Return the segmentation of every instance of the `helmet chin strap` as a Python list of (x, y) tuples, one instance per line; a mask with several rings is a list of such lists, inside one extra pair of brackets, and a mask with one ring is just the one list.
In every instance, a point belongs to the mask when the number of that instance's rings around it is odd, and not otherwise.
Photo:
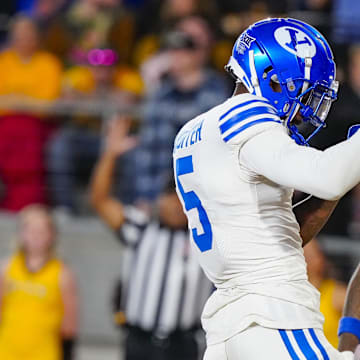
[(255, 90), (256, 95), (258, 96), (262, 96), (261, 88), (260, 87), (258, 78), (255, 66), (254, 51), (255, 50), (250, 50), (249, 53), (249, 62), (251, 77), (251, 82)]
[[(295, 125), (291, 125), (291, 121), (294, 119), (300, 108), (300, 103), (294, 103), (293, 108), (286, 119), (287, 127), (292, 131), (291, 137), (300, 145), (304, 145), (309, 146), (308, 141), (320, 130), (322, 126), (320, 126), (307, 140), (302, 136)], [(302, 95), (307, 90), (309, 86), (309, 82), (305, 80), (310, 80), (311, 71), (312, 63), (312, 57), (306, 57), (305, 59), (304, 80), (301, 92)]]
[(252, 94), (254, 92), (254, 88), (252, 87), (251, 82), (248, 78), (245, 72), (242, 68), (234, 58), (232, 55), (227, 66), (234, 74), (238, 79), (237, 82), (240, 82), (247, 88), (248, 92)]
[(312, 195), (308, 195), (307, 197), (302, 200), (298, 202), (293, 205), (292, 204), (292, 209), (293, 209), (309, 200), (314, 196)]

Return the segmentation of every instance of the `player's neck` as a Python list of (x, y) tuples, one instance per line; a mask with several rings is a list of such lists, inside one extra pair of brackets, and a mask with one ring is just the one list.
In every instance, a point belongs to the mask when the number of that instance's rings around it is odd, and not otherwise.
[(240, 95), (241, 94), (248, 93), (248, 92), (245, 86), (241, 83), (236, 83), (235, 89), (233, 95), (234, 96)]

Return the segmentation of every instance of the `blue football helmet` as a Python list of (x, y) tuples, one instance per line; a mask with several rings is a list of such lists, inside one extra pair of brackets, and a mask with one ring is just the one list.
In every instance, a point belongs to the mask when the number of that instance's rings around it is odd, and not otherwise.
[[(249, 93), (264, 97), (270, 101), (289, 130), (290, 134), (298, 144), (307, 145), (309, 140), (323, 127), (332, 103), (337, 97), (338, 83), (335, 79), (336, 67), (331, 49), (324, 37), (313, 27), (301, 21), (288, 18), (271, 18), (253, 24), (239, 36), (234, 46), (232, 54), (226, 69), (235, 79), (246, 87)], [(299, 110), (304, 122), (310, 122), (315, 128), (306, 140), (292, 120)], [(273, 84), (281, 85), (276, 89)]]

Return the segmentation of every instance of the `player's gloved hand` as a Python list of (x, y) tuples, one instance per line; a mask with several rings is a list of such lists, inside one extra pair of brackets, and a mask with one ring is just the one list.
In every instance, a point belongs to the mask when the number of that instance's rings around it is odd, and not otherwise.
[(360, 128), (360, 124), (355, 124), (357, 125), (352, 125), (349, 129), (348, 131), (347, 138), (348, 139), (354, 135)]

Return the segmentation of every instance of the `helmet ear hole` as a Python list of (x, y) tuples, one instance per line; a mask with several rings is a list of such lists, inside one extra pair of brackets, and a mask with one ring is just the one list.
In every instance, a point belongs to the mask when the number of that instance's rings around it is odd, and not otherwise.
[(268, 66), (268, 67), (264, 69), (263, 76), (262, 76), (264, 80), (268, 79), (269, 77), (269, 84), (272, 90), (277, 93), (282, 93), (282, 89), (278, 79), (278, 77), (274, 70), (272, 66)]

